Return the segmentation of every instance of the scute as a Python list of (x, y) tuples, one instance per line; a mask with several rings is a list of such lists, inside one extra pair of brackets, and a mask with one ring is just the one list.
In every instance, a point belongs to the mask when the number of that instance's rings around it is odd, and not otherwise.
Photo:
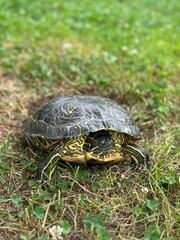
[(111, 100), (104, 98), (93, 96), (80, 96), (76, 95), (78, 96), (63, 97), (55, 99), (51, 101), (38, 110), (33, 116), (27, 119), (23, 123), (23, 128), (26, 133), (31, 136), (43, 136), (50, 139), (56, 139), (71, 138), (77, 136), (81, 134), (98, 131), (103, 129), (108, 130), (112, 130), (125, 133), (130, 135), (136, 138), (141, 138), (137, 127), (133, 119), (129, 115), (126, 110), (115, 102)]

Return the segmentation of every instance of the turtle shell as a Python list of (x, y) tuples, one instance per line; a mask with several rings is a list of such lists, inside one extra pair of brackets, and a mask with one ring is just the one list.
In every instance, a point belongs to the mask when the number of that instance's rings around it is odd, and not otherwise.
[(51, 101), (39, 109), (33, 116), (26, 119), (23, 123), (23, 128), (26, 133), (31, 136), (43, 136), (48, 139), (57, 139), (72, 138), (79, 135), (84, 134), (91, 132), (95, 132), (101, 130), (113, 130), (119, 132), (125, 133), (132, 136), (137, 139), (140, 138), (140, 135), (137, 127), (133, 119), (127, 112), (124, 108), (115, 102), (109, 99), (95, 96), (78, 96), (71, 96), (58, 98)]

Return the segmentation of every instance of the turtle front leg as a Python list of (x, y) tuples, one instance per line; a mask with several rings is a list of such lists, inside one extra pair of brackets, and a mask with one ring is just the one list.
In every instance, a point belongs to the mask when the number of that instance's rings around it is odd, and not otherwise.
[(150, 164), (148, 152), (147, 154), (146, 150), (139, 146), (135, 144), (131, 144), (131, 143), (129, 144), (125, 144), (123, 145), (123, 149), (122, 151), (126, 154), (128, 154), (131, 158), (132, 162), (131, 162), (133, 171), (134, 170), (137, 169), (148, 168)]
[(38, 169), (36, 173), (36, 177), (35, 175), (36, 180), (41, 182), (42, 184), (44, 176), (46, 176), (46, 178), (51, 179), (51, 177), (56, 167), (58, 160), (62, 157), (61, 153), (58, 152), (57, 149), (53, 151), (48, 155), (48, 156), (41, 164)]

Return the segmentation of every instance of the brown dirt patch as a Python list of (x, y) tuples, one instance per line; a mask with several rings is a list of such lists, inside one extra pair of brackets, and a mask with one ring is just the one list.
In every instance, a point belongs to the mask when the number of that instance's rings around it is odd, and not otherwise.
[(22, 117), (27, 115), (27, 111), (25, 105), (26, 100), (31, 97), (35, 98), (35, 94), (30, 93), (24, 94), (21, 90), (21, 85), (20, 85), (15, 77), (0, 73), (0, 84), (1, 82), (0, 95), (1, 99), (2, 99), (0, 103), (0, 114), (1, 118), (0, 129), (0, 142), (4, 142), (4, 141), (9, 133), (14, 139), (15, 133), (17, 130), (21, 125), (21, 121)]
[(7, 137), (8, 133), (11, 137), (13, 141), (16, 134), (21, 134), (21, 129), (22, 120), (26, 118), (30, 114), (31, 114), (39, 107), (47, 102), (54, 97), (57, 97), (57, 87), (59, 96), (64, 96), (65, 94), (72, 95), (72, 91), (70, 89), (66, 89), (62, 87), (63, 83), (59, 84), (61, 86), (55, 86), (54, 89), (56, 89), (56, 95), (53, 95), (54, 91), (50, 94), (41, 94), (40, 95), (38, 85), (35, 91), (28, 90), (24, 85), (25, 84), (21, 82), (14, 76), (0, 72), (0, 96), (1, 100), (0, 105), (0, 143), (3, 143)]

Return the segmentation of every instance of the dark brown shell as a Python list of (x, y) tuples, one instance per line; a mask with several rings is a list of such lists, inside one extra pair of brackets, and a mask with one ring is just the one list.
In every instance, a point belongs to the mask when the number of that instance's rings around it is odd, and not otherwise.
[(84, 134), (91, 132), (95, 132), (101, 130), (113, 130), (119, 132), (125, 133), (134, 137), (138, 139), (140, 136), (138, 129), (133, 119), (122, 106), (111, 100), (105, 98), (94, 96), (75, 96), (64, 97), (58, 98), (51, 101), (39, 109), (33, 116), (26, 119), (23, 123), (23, 128), (26, 133), (31, 136), (43, 136), (49, 139), (55, 139), (72, 138), (79, 135)]

